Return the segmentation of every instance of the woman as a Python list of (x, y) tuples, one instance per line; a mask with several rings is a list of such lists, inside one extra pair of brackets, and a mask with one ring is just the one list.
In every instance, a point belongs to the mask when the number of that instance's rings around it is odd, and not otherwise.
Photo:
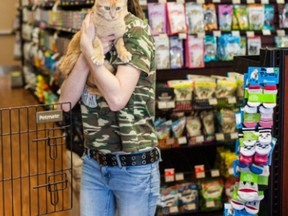
[[(108, 71), (105, 66), (96, 66), (92, 61), (93, 52), (92, 41), (95, 36), (95, 30), (88, 14), (82, 25), (82, 32), (80, 45), (82, 52), (70, 75), (66, 79), (61, 88), (60, 102), (71, 102), (72, 108), (80, 99), (85, 141), (85, 152), (83, 160), (80, 201), (80, 211), (82, 216), (94, 216), (115, 215), (115, 209), (122, 216), (150, 216), (155, 215), (157, 200), (159, 196), (160, 180), (158, 163), (160, 159), (160, 151), (156, 148), (157, 140), (153, 123), (155, 115), (155, 50), (153, 37), (151, 36), (149, 26), (136, 16), (143, 15), (138, 0), (128, 0), (130, 14), (125, 17), (128, 30), (124, 37), (126, 49), (132, 54), (132, 60), (126, 65), (117, 58), (117, 53), (113, 51), (112, 44), (114, 37), (110, 36), (101, 39), (104, 49), (110, 56), (109, 60), (116, 69), (115, 75)], [(87, 89), (86, 82), (89, 73), (102, 96), (91, 95)], [(63, 111), (69, 111), (69, 107), (63, 105)]]

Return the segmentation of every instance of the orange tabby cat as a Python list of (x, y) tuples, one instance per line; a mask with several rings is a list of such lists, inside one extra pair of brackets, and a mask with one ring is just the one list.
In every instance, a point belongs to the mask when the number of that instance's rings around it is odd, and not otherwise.
[[(103, 37), (114, 34), (116, 39), (114, 43), (118, 56), (122, 61), (126, 63), (130, 61), (132, 56), (125, 47), (124, 43), (123, 36), (126, 30), (124, 18), (128, 13), (127, 4), (127, 0), (96, 0), (92, 8), (92, 13), (91, 17), (94, 24), (96, 28), (96, 36), (93, 42), (94, 54), (91, 58), (94, 64), (99, 65), (103, 65), (105, 57), (104, 52), (101, 41), (101, 37)], [(78, 58), (81, 53), (80, 46), (81, 30), (75, 34), (69, 44), (67, 50), (67, 52), (62, 61), (59, 68), (62, 73), (66, 76), (71, 72)]]

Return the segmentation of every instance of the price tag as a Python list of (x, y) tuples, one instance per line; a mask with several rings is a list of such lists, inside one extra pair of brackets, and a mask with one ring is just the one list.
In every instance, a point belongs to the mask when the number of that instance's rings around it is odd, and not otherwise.
[(204, 136), (197, 136), (196, 139), (196, 143), (203, 143), (204, 141)]
[(176, 0), (177, 3), (185, 3), (185, 0)]
[(232, 35), (235, 36), (240, 36), (240, 31), (232, 31)]
[(231, 104), (235, 104), (236, 102), (236, 97), (229, 97), (228, 99), (228, 103)]
[(167, 34), (159, 34), (159, 38), (163, 40), (167, 40), (168, 36)]
[(218, 103), (217, 99), (215, 98), (210, 98), (209, 101), (209, 105), (217, 105)]
[(169, 213), (178, 213), (179, 212), (178, 207), (179, 206), (171, 206), (169, 209)]
[(159, 3), (166, 3), (168, 1), (166, 0), (158, 0)]
[(214, 169), (216, 170), (211, 170), (211, 176), (214, 177), (219, 177), (220, 175), (220, 173), (218, 169)]
[(189, 204), (187, 206), (187, 210), (195, 210), (196, 208), (196, 204), (194, 203)]
[(222, 133), (217, 133), (216, 136), (216, 140), (219, 141), (223, 141), (224, 139), (224, 134)]
[(240, 4), (241, 2), (241, 0), (232, 0), (232, 3), (235, 4)]
[(211, 2), (216, 3), (221, 3), (221, 0), (214, 0)]
[(254, 4), (255, 2), (255, 0), (247, 0), (247, 4)]
[(197, 2), (196, 0), (197, 4), (204, 4), (205, 2), (205, 0), (197, 0)]
[(180, 181), (184, 180), (184, 174), (182, 173), (176, 173), (175, 176), (176, 181)]
[(199, 178), (197, 179), (201, 178), (205, 178), (205, 172), (200, 172), (202, 173), (196, 173), (196, 178)]
[(253, 31), (247, 31), (246, 33), (247, 37), (254, 37), (255, 36), (255, 32)]
[(284, 4), (285, 2), (285, 0), (276, 0), (277, 4)]
[(182, 40), (186, 39), (187, 38), (187, 34), (185, 33), (179, 33), (178, 36), (179, 39)]
[(262, 30), (262, 34), (265, 35), (271, 35), (271, 30)]
[(196, 165), (195, 167), (194, 165), (195, 174), (196, 178), (205, 178), (205, 170), (204, 165)]
[(180, 137), (178, 138), (178, 142), (181, 146), (183, 144), (187, 144), (187, 138), (183, 136), (184, 137)]
[(213, 31), (213, 35), (216, 37), (222, 36), (221, 35), (221, 31)]
[(285, 30), (281, 29), (279, 30), (277, 30), (277, 36), (285, 36)]
[(173, 145), (175, 143), (175, 139), (171, 138), (167, 138), (169, 139), (166, 139), (166, 145)]
[(175, 169), (173, 168), (169, 168), (171, 169), (166, 169), (164, 170), (165, 182), (173, 182), (175, 179)]
[(158, 103), (158, 108), (161, 109), (167, 109), (166, 104), (168, 104), (164, 101), (158, 101), (157, 105)]
[(215, 207), (215, 203), (212, 199), (212, 201), (206, 201), (206, 206), (207, 208), (211, 208)]
[(269, 0), (261, 0), (261, 4), (269, 4)]
[(235, 133), (231, 133), (230, 137), (231, 135), (231, 139), (238, 139), (238, 133), (236, 131)]
[(166, 103), (166, 107), (167, 109), (171, 108), (175, 108), (175, 101), (173, 100), (171, 101), (167, 101)]
[(199, 32), (198, 34), (197, 32), (197, 37), (200, 38), (204, 38), (205, 36), (205, 32)]
[(139, 4), (142, 6), (147, 6), (147, 0), (139, 0)]

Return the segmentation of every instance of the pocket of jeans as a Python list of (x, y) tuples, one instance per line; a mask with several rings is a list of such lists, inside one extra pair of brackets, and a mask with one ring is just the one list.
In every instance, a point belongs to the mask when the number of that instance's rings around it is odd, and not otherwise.
[(127, 166), (122, 168), (122, 169), (125, 173), (131, 177), (136, 178), (146, 178), (151, 176), (152, 169), (152, 165), (150, 164), (146, 165), (136, 166)]

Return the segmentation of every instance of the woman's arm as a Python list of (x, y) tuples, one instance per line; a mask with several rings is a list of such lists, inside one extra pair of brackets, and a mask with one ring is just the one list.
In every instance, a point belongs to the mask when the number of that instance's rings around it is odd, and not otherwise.
[(118, 65), (116, 75), (115, 75), (108, 71), (104, 65), (98, 66), (92, 63), (91, 58), (94, 54), (92, 43), (93, 39), (95, 36), (95, 29), (90, 17), (89, 13), (83, 22), (81, 31), (82, 31), (80, 44), (82, 52), (86, 58), (88, 64), (95, 84), (100, 91), (102, 95), (106, 100), (109, 106), (112, 111), (117, 111), (121, 109), (126, 105), (130, 98), (136, 86), (140, 76), (140, 70), (128, 65)]
[[(79, 100), (83, 91), (87, 78), (89, 72), (89, 68), (86, 60), (83, 54), (81, 54), (78, 59), (73, 69), (67, 78), (66, 78), (61, 86), (61, 91), (59, 101), (61, 103), (67, 102), (71, 102), (72, 109)], [(70, 106), (67, 104), (63, 104), (62, 109), (66, 112), (70, 110)]]

